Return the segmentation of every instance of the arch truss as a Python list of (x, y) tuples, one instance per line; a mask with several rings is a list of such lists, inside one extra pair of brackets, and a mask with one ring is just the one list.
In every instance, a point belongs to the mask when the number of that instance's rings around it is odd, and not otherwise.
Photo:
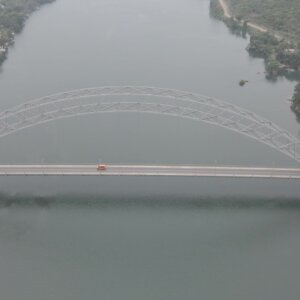
[(100, 113), (125, 112), (137, 112), (168, 115), (200, 121), (219, 126), (239, 133), (259, 141), (275, 149), (300, 162), (300, 141), (289, 132), (281, 128), (269, 120), (265, 119), (254, 113), (227, 102), (193, 93), (176, 90), (151, 87), (119, 86), (91, 88), (72, 91), (56, 94), (27, 102), (7, 110), (0, 113), (0, 138), (23, 129), (58, 119), (81, 115)]

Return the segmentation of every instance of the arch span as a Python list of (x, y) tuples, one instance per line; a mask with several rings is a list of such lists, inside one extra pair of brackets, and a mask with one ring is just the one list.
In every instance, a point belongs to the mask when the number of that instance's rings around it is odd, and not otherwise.
[[(183, 91), (151, 87), (119, 86), (92, 88), (77, 90), (56, 94), (27, 102), (7, 110), (0, 113), (0, 138), (23, 129), (58, 119), (81, 115), (100, 113), (125, 112), (137, 112), (168, 115), (200, 121), (219, 126), (239, 133), (259, 141), (267, 145), (300, 162), (300, 141), (289, 132), (281, 128), (274, 123), (252, 112), (221, 100)], [(134, 102), (131, 98), (136, 98)], [(127, 97), (131, 97), (130, 101)]]

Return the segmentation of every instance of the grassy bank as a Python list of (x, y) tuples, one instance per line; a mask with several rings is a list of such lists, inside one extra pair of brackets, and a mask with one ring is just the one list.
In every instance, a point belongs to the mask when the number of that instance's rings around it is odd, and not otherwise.
[(299, 45), (300, 39), (300, 0), (229, 0), (225, 0), (231, 13), (238, 18), (251, 21), (265, 27), (269, 30), (276, 32), (285, 39), (297, 42)]
[(7, 55), (8, 50), (9, 46), (13, 44), (14, 40), (14, 36), (22, 30), (26, 20), (33, 11), (34, 11), (41, 5), (55, 1), (56, 0), (0, 0), (0, 64), (4, 61)]

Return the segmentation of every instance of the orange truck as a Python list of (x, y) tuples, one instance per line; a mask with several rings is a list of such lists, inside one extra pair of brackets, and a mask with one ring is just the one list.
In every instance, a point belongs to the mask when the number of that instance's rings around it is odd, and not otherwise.
[(107, 166), (104, 164), (101, 164), (97, 165), (97, 170), (99, 171), (103, 171), (107, 170)]

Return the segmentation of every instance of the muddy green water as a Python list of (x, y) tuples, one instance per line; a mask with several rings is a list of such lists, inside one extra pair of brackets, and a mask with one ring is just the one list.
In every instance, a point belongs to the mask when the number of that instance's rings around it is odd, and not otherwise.
[[(299, 186), (298, 181), (134, 178), (0, 178), (0, 298), (7, 300), (32, 300), (119, 299), (138, 300), (151, 299), (264, 300), (299, 299), (300, 292), (299, 281), (300, 225)], [(223, 24), (209, 18), (209, 0), (58, 0), (53, 4), (45, 6), (30, 17), (22, 34), (18, 38), (0, 72), (0, 110), (5, 109), (37, 97), (78, 88), (108, 85), (145, 85), (167, 87), (191, 91), (223, 99), (251, 110), (277, 123), (298, 136), (299, 126), (286, 100), (291, 96), (294, 83), (281, 78), (275, 84), (265, 80), (263, 62), (249, 57), (245, 49), (247, 41), (230, 34)], [(204, 124), (162, 116), (110, 114), (62, 120), (25, 130), (1, 140), (0, 163), (96, 163), (100, 160), (113, 163), (197, 163), (218, 165), (231, 164), (280, 166), (296, 166), (295, 162), (275, 151), (237, 134)], [(238, 84), (240, 79), (250, 80), (242, 89)]]

